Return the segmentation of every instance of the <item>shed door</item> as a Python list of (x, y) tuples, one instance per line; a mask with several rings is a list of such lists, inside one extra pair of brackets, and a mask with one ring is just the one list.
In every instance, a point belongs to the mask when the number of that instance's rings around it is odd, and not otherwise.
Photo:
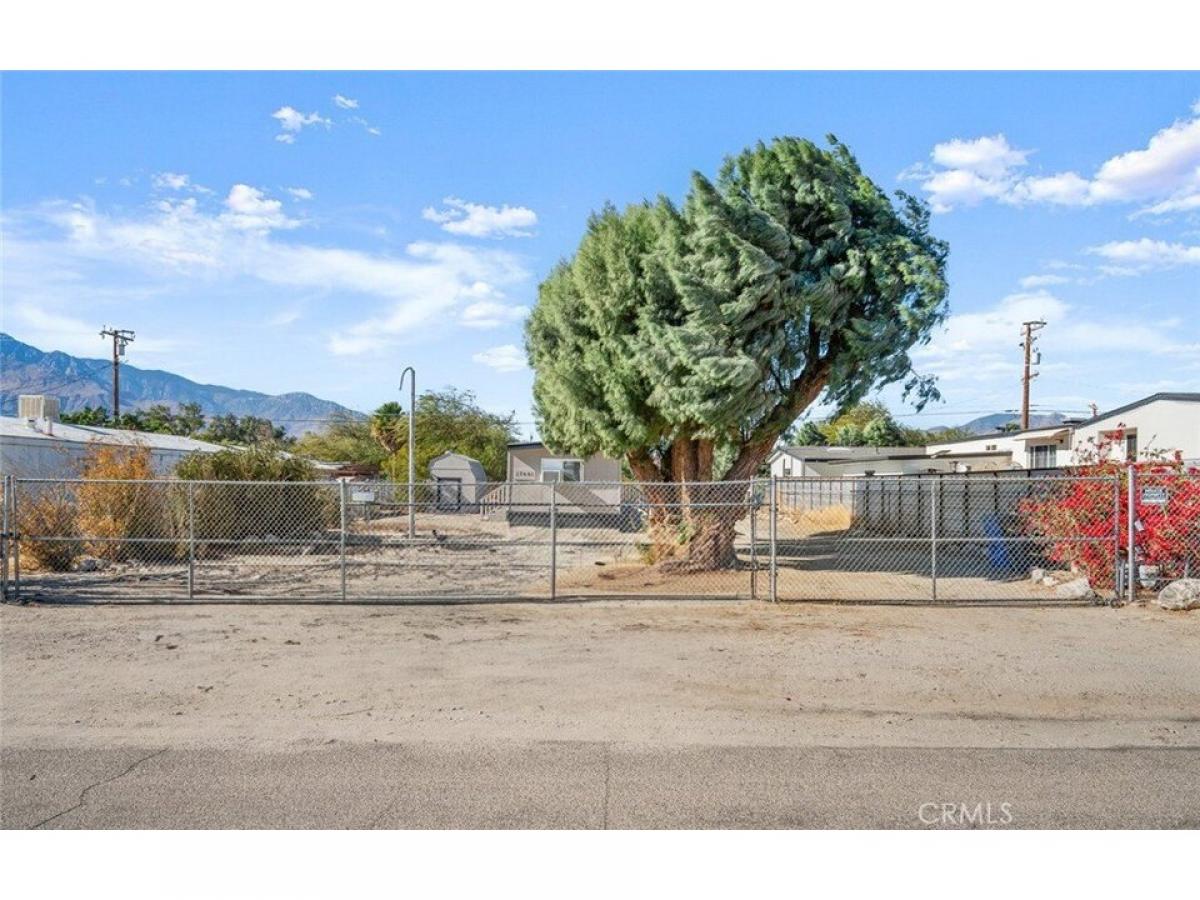
[(438, 510), (448, 510), (455, 511), (460, 509), (462, 505), (461, 478), (447, 478), (438, 476), (436, 480), (437, 495), (436, 502)]

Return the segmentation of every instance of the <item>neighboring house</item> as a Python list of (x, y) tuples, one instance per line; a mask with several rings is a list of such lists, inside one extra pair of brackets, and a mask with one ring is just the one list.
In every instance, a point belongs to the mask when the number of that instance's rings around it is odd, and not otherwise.
[(1121, 431), (1121, 440), (1110, 447), (1110, 457), (1122, 460), (1146, 459), (1149, 453), (1180, 451), (1185, 461), (1200, 463), (1200, 393), (1158, 393), (1103, 413), (1073, 426), (1072, 461), (1077, 461), (1092, 448), (1104, 441), (1114, 441), (1117, 433)]
[(1069, 464), (1071, 425), (1065, 424), (1019, 431), (997, 432), (968, 439), (927, 445), (924, 450), (929, 457), (939, 458), (980, 454), (992, 454), (1005, 461), (997, 468), (1028, 469), (1052, 468)]
[(620, 525), (626, 520), (621, 514), (626, 511), (627, 499), (621, 484), (621, 465), (619, 461), (600, 454), (583, 457), (553, 453), (541, 442), (517, 442), (508, 444), (507, 483), (488, 495), (488, 502), (501, 502), (507, 506), (509, 521), (542, 522), (548, 516), (552, 495), (561, 523), (570, 522), (577, 526), (588, 524)]
[(862, 477), (876, 475), (964, 474), (971, 472), (1005, 470), (1009, 468), (1009, 454), (1002, 452), (964, 452), (929, 455), (920, 447), (909, 447), (900, 452), (881, 453), (871, 456), (864, 456), (812, 464), (812, 468), (822, 477)]
[(19, 398), (19, 410), (29, 415), (14, 417), (0, 417), (0, 473), (29, 478), (65, 478), (78, 477), (89, 448), (95, 446), (146, 447), (150, 452), (151, 464), (155, 473), (162, 476), (170, 475), (179, 462), (194, 452), (215, 452), (226, 448), (219, 445), (186, 437), (91, 426), (67, 424), (58, 420), (58, 406), (55, 398), (25, 395)]
[(540, 442), (516, 442), (508, 444), (507, 479), (508, 483), (527, 483), (594, 482), (615, 483), (621, 481), (621, 467), (619, 461), (600, 454), (594, 454), (585, 458), (571, 455), (555, 454)]
[(489, 487), (486, 472), (479, 461), (466, 455), (452, 452), (445, 452), (429, 462), (430, 479), (434, 482), (436, 506), (437, 510), (466, 512), (477, 510), (479, 501)]
[(930, 444), (923, 448), (823, 447), (780, 447), (768, 458), (772, 474), (781, 477), (827, 477), (939, 473), (964, 473), (980, 471), (1051, 469), (1081, 463), (1092, 449), (1106, 440), (1110, 442), (1109, 456), (1120, 461), (1146, 459), (1153, 452), (1171, 453), (1178, 450), (1186, 462), (1200, 465), (1200, 393), (1158, 393), (1103, 413), (1085, 421), (1068, 421), (1052, 426), (987, 434), (965, 439)]
[(771, 474), (777, 477), (818, 477), (831, 475), (827, 464), (884, 456), (891, 453), (922, 454), (921, 448), (905, 447), (893, 447), (797, 445), (778, 447), (767, 460)]

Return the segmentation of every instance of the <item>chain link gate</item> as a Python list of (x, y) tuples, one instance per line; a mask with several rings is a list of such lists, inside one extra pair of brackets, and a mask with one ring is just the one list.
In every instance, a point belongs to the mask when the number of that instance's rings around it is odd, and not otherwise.
[(966, 475), (764, 479), (709, 483), (501, 483), (464, 486), (451, 499), (436, 484), (376, 482), (241, 482), (3, 479), (2, 584), (6, 599), (143, 602), (356, 602), (659, 596), (892, 602), (1057, 601), (1125, 597), (1200, 572), (1200, 475), (1174, 472), (1116, 476), (1055, 475), (1033, 478), (1002, 472)]

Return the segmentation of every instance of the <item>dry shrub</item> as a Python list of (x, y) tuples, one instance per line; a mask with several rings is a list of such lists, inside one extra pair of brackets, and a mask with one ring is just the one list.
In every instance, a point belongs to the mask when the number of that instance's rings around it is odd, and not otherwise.
[(780, 510), (783, 516), (804, 533), (810, 534), (849, 530), (852, 522), (852, 511), (846, 506), (836, 505), (813, 509), (798, 509), (792, 508)]
[[(16, 527), (22, 537), (19, 548), (25, 560), (35, 568), (57, 571), (69, 571), (82, 549), (80, 542), (71, 538), (77, 538), (75, 498), (69, 489), (61, 485), (38, 484), (35, 490), (22, 492), (16, 506)], [(63, 540), (29, 540), (26, 536), (35, 537), (48, 536), (66, 538)]]
[(174, 536), (167, 486), (161, 483), (152, 483), (155, 478), (149, 449), (141, 446), (121, 447), (98, 445), (89, 448), (80, 472), (87, 481), (77, 486), (78, 530), (88, 541), (89, 552), (98, 557), (112, 561), (174, 557), (177, 548), (173, 544), (141, 543), (139, 539), (167, 538)]

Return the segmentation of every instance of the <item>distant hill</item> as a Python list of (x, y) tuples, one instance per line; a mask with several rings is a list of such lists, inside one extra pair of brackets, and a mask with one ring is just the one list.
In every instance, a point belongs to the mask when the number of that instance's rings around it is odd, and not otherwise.
[[(1019, 416), (1012, 413), (995, 413), (973, 419), (957, 427), (977, 435), (991, 434), (997, 432), (1004, 426), (1010, 423), (1019, 425)], [(1048, 427), (1062, 423), (1067, 418), (1064, 414), (1057, 412), (1037, 414), (1030, 414), (1030, 428)]]
[[(170, 372), (145, 369), (123, 364), (121, 368), (121, 400), (123, 409), (143, 408), (158, 403), (174, 406), (181, 403), (194, 402), (209, 416), (226, 414), (249, 415), (269, 419), (296, 435), (320, 428), (322, 423), (335, 416), (360, 417), (364, 414), (302, 392), (274, 395), (216, 385), (201, 384)], [(111, 407), (111, 361), (104, 359), (79, 358), (59, 351), (45, 352), (0, 332), (0, 415), (15, 415), (18, 394), (46, 394), (58, 397), (63, 412), (75, 411), (86, 405)]]

